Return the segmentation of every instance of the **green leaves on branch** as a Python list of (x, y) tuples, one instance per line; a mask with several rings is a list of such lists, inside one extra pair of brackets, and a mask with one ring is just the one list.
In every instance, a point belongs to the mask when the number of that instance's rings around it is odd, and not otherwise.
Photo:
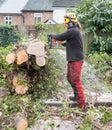
[(1, 25), (0, 28), (0, 46), (6, 47), (6, 46), (16, 43), (21, 39), (21, 35), (20, 34), (17, 30), (15, 26), (11, 25)]
[(112, 37), (109, 37), (105, 38), (102, 36), (100, 36), (94, 35), (94, 38), (90, 41), (89, 46), (89, 47), (91, 51), (91, 53), (100, 52), (105, 53), (106, 52), (108, 54), (112, 54)]
[(45, 28), (45, 24), (43, 23), (37, 23), (39, 24), (35, 24), (35, 29), (38, 30), (44, 30)]
[(76, 8), (76, 13), (79, 20), (84, 27), (84, 30), (85, 34), (92, 33), (93, 37), (93, 39), (91, 39), (90, 44), (91, 48), (90, 49), (90, 54), (92, 51), (92, 53), (97, 51), (98, 52), (106, 52), (110, 54), (112, 49), (111, 42), (112, 44), (112, 37), (111, 39), (112, 31), (112, 2), (109, 1), (111, 0), (101, 0), (95, 1), (97, 0), (82, 0), (82, 4), (78, 6), (77, 10)]
[(112, 121), (112, 114), (109, 110), (108, 111), (106, 107), (101, 107), (101, 110), (103, 114), (102, 113), (102, 118), (100, 119), (101, 123), (103, 123), (104, 124), (109, 122)]
[[(87, 26), (88, 27), (93, 26), (91, 27), (96, 27), (97, 30), (101, 29), (99, 30), (102, 32), (111, 32), (112, 30), (112, 9), (111, 11), (112, 7), (112, 3), (110, 2), (108, 1), (110, 0), (97, 0), (99, 1), (93, 0), (82, 0), (82, 4), (77, 8), (76, 13), (77, 11), (77, 16), (81, 23)], [(91, 29), (90, 31), (92, 31)]]

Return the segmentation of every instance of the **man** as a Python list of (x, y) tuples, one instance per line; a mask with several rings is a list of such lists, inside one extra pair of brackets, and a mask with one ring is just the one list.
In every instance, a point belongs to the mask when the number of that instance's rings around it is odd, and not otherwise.
[[(74, 95), (74, 97), (70, 97), (71, 100), (76, 101), (79, 108), (81, 108), (85, 109), (86, 107), (85, 99), (83, 90), (81, 80), (81, 73), (82, 67), (84, 60), (83, 44), (82, 40), (81, 31), (81, 27), (79, 23), (77, 21), (75, 14), (71, 13), (70, 13), (65, 16), (64, 17), (64, 22), (65, 26), (67, 29), (64, 33), (55, 35), (56, 34), (53, 34), (51, 35), (52, 39), (53, 42), (58, 41), (59, 44), (61, 44), (66, 47), (66, 57), (68, 62), (67, 67), (67, 78), (69, 82), (72, 87)], [(66, 41), (65, 43), (62, 41)]]

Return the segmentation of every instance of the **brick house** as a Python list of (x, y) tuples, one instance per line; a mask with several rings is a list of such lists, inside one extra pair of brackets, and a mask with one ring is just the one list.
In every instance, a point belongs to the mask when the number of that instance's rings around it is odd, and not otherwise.
[(19, 0), (15, 2), (15, 0), (0, 0), (0, 24), (6, 24), (23, 25), (33, 25), (39, 22), (46, 22), (50, 21), (52, 23), (53, 21), (57, 23), (62, 23), (62, 19), (66, 12), (66, 8), (72, 8), (76, 7), (77, 4), (80, 4), (81, 0)]
[(1, 5), (0, 10), (0, 24), (10, 24), (19, 25), (17, 26), (22, 25), (33, 25), (39, 22), (44, 22), (48, 20), (49, 19), (51, 19), (52, 21), (53, 16), (52, 1), (54, 0), (17, 0), (19, 1), (13, 0), (5, 0), (7, 1), (0, 0)]
[(53, 17), (53, 13), (52, 4), (53, 0), (23, 0), (16, 1), (16, 2), (15, 4), (15, 0), (5, 0), (7, 1), (0, 0), (1, 5), (0, 8), (0, 24), (6, 24), (23, 25), (33, 25), (39, 22), (44, 22), (48, 20), (49, 19), (53, 20), (52, 19)]
[(53, 15), (52, 4), (52, 0), (40, 0), (42, 1), (38, 0), (19, 0), (15, 2), (15, 0), (0, 0), (0, 22), (1, 26), (3, 24), (10, 24), (17, 25), (18, 28), (21, 33), (25, 34), (29, 34), (29, 30), (30, 31), (34, 30), (34, 26), (33, 25), (39, 22), (49, 21), (47, 20), (50, 19), (52, 20)]
[[(19, 25), (23, 25), (24, 21), (24, 18), (21, 11), (25, 5), (28, 0), (20, 0), (15, 2), (15, 0), (4, 0), (5, 1), (1, 3), (0, 10), (0, 24), (10, 24)], [(0, 0), (1, 2), (2, 0)]]
[(22, 13), (24, 17), (24, 24), (27, 25), (33, 25), (39, 22), (44, 22), (48, 20), (49, 19), (53, 20), (53, 10), (52, 6), (53, 0), (29, 0), (25, 6), (22, 10)]
[(15, 0), (0, 0), (0, 24), (10, 24), (17, 25), (18, 28), (21, 33), (26, 34), (33, 33), (30, 31), (34, 31), (35, 30), (34, 26), (35, 24), (40, 22), (44, 22), (47, 24), (54, 24), (59, 23), (59, 24), (63, 22), (63, 16), (65, 15), (67, 7), (69, 8), (73, 8), (77, 6), (75, 5), (78, 4), (82, 1), (80, 0)]

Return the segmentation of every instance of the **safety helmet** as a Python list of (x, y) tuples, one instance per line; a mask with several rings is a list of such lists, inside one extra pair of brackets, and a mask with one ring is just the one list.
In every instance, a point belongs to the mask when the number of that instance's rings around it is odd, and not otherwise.
[(65, 25), (67, 23), (73, 22), (76, 23), (77, 22), (76, 17), (74, 13), (67, 13), (64, 17), (64, 21)]

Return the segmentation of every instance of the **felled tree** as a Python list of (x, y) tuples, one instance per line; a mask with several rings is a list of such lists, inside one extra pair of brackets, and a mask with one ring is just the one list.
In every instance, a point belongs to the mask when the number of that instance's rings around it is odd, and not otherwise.
[(19, 45), (19, 44), (14, 46), (13, 50), (6, 56), (6, 60), (9, 65), (16, 65), (17, 71), (11, 72), (14, 74), (12, 74), (13, 76), (11, 80), (12, 80), (13, 88), (17, 94), (24, 94), (28, 91), (28, 87), (29, 88), (27, 83), (30, 79), (30, 76), (35, 74), (33, 73), (36, 72), (36, 67), (42, 67), (46, 65), (46, 56), (47, 58), (46, 54), (45, 43), (43, 41), (39, 41), (36, 39), (31, 39), (30, 37), (29, 42), (27, 45)]

